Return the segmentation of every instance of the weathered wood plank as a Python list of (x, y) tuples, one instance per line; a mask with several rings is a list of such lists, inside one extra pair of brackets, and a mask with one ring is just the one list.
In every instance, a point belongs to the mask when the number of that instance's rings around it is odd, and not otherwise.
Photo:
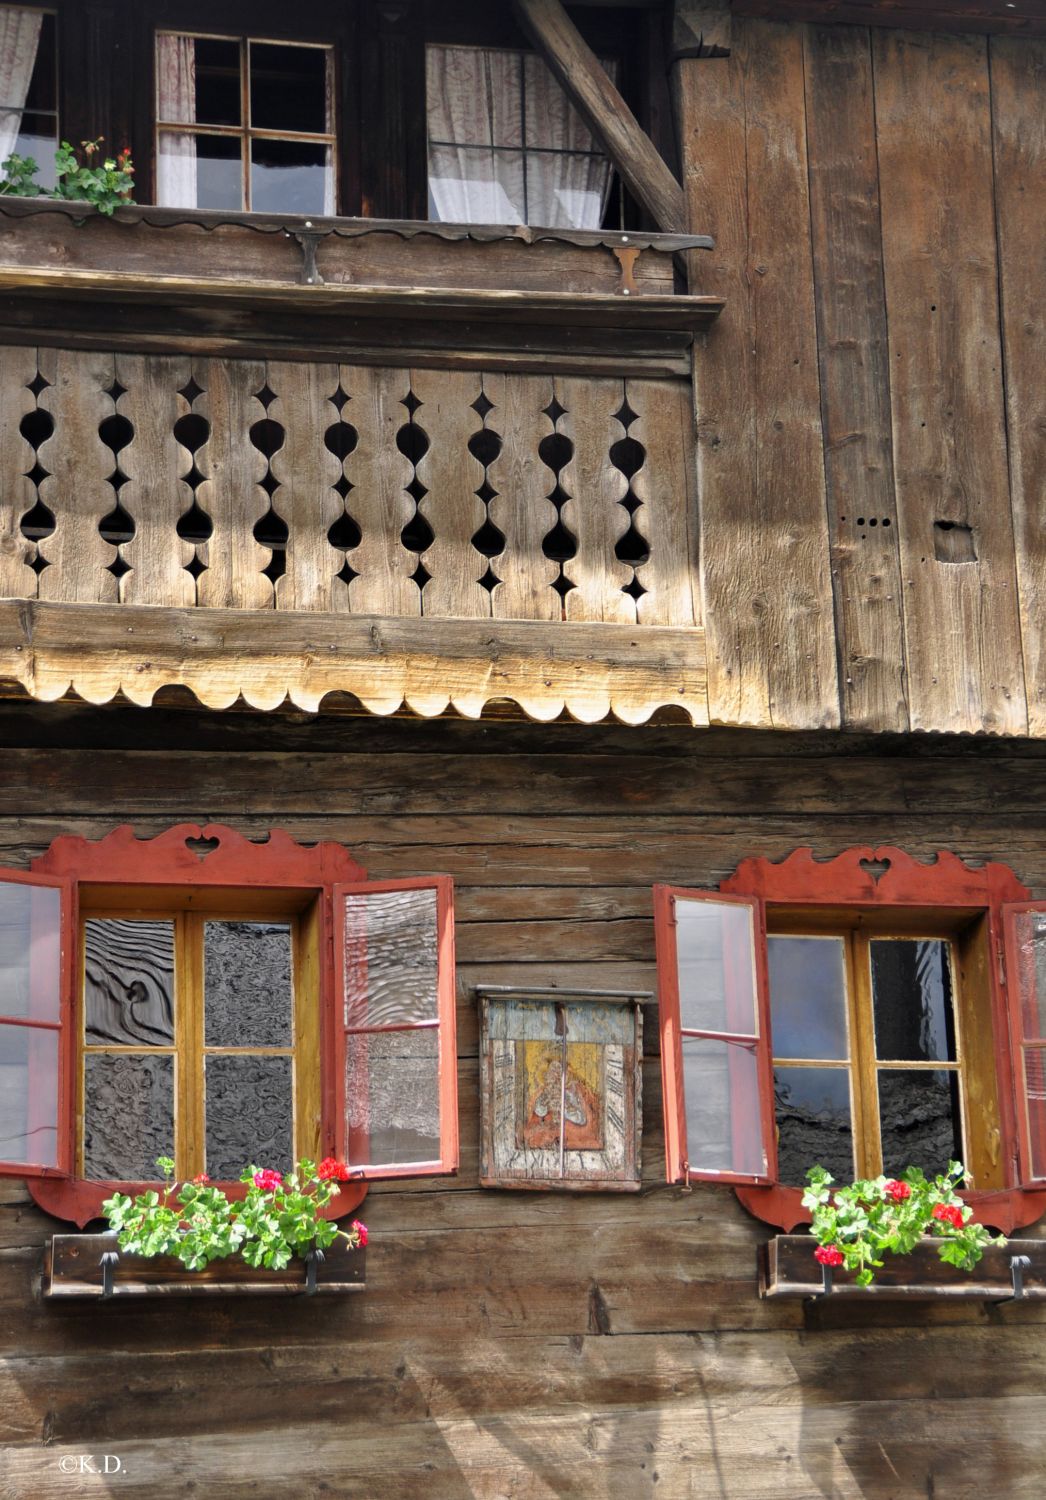
[(885, 280), (889, 329), (894, 460), (903, 580), (908, 695), (913, 729), (1024, 733), (1027, 725), (1007, 462), (999, 320), (987, 44), (981, 39), (876, 32), (873, 41)]
[(1028, 700), (1029, 733), (1046, 735), (1046, 642), (1042, 626), (1046, 604), (1046, 380), (1046, 329), (1042, 293), (1046, 280), (1046, 238), (1041, 231), (1046, 218), (1046, 113), (1042, 106), (1046, 82), (1046, 41), (993, 38), (990, 44), (991, 101), (1011, 494), (1020, 598), (1021, 633)]
[(188, 384), (193, 370), (189, 357), (170, 357), (117, 355), (115, 363), (116, 380), (125, 388), (118, 398), (116, 412), (130, 423), (134, 435), (118, 457), (119, 466), (129, 482), (120, 489), (120, 503), (134, 522), (134, 536), (120, 548), (121, 557), (131, 570), (120, 579), (120, 600), (128, 604), (191, 606), (196, 602), (196, 585), (185, 565), (193, 559), (193, 545), (177, 536), (177, 522), (192, 507), (193, 493), (184, 476), (191, 470), (192, 456), (175, 438), (175, 423), (190, 410), (188, 403), (179, 393)]
[(260, 610), (272, 608), (274, 588), (263, 571), (270, 561), (269, 551), (255, 540), (254, 529), (269, 509), (268, 497), (260, 484), (268, 469), (263, 452), (248, 439), (250, 429), (265, 419), (265, 410), (257, 395), (265, 386), (265, 366), (258, 361), (194, 360), (193, 376), (202, 393), (193, 401), (193, 410), (209, 424), (208, 437), (196, 454), (196, 465), (203, 479), (196, 493), (197, 504), (214, 526), (208, 541), (198, 545), (198, 553), (207, 566), (197, 579), (197, 604), (216, 609)]
[(270, 461), (271, 473), (279, 485), (273, 496), (273, 507), (289, 529), (284, 557), (286, 572), (275, 581), (275, 600), (277, 609), (334, 612), (344, 600), (344, 588), (336, 578), (341, 558), (328, 539), (329, 529), (343, 513), (343, 503), (333, 487), (342, 476), (342, 463), (324, 442), (327, 431), (338, 423), (338, 412), (331, 399), (338, 390), (339, 370), (335, 364), (295, 364), (272, 362), (267, 367), (267, 381), (275, 396), (267, 411), (268, 419), (283, 427), (283, 439)]
[(844, 721), (849, 728), (904, 731), (908, 729), (897, 517), (893, 478), (889, 373), (870, 40), (862, 28), (809, 27), (804, 39), (813, 244), (829, 528)]
[(683, 59), (675, 69), (684, 134), (685, 175), (691, 221), (709, 225), (717, 247), (698, 267), (701, 281), (726, 297), (729, 310), (695, 356), (703, 611), (709, 646), (709, 711), (714, 722), (795, 728), (836, 726), (839, 712), (816, 342), (801, 29), (752, 21), (734, 27), (730, 59)]
[(577, 542), (577, 553), (563, 566), (574, 587), (564, 596), (565, 617), (570, 620), (636, 622), (635, 600), (623, 590), (633, 571), (615, 556), (616, 544), (628, 529), (629, 516), (620, 503), (627, 493), (627, 480), (610, 459), (611, 447), (625, 436), (625, 429), (617, 417), (624, 400), (624, 387), (621, 381), (560, 378), (555, 381), (555, 398), (564, 409), (556, 430), (572, 445), (572, 453), (559, 475), (560, 483), (568, 498), (561, 507), (561, 521)]
[(549, 498), (554, 488), (554, 474), (537, 458), (542, 440), (554, 433), (553, 423), (546, 413), (553, 400), (553, 380), (536, 376), (491, 375), (484, 378), (484, 394), (494, 405), (485, 424), (498, 434), (502, 443), (499, 455), (488, 467), (488, 480), (497, 493), (488, 506), (491, 519), (505, 537), (505, 548), (495, 560), (498, 583), (491, 594), (494, 618), (554, 621), (561, 618), (560, 598), (551, 586), (558, 574), (558, 565), (544, 554), (541, 543), (556, 523), (556, 508)]
[(486, 570), (485, 560), (471, 542), (486, 518), (486, 508), (478, 493), (484, 481), (484, 466), (470, 453), (469, 440), (484, 426), (475, 405), (483, 393), (483, 378), (476, 372), (433, 371), (414, 369), (409, 377), (413, 394), (421, 403), (415, 419), (430, 443), (417, 465), (417, 477), (428, 491), (419, 504), (419, 511), (433, 528), (433, 542), (419, 559), (431, 575), (422, 592), (422, 613), (428, 616), (490, 618), (491, 594), (478, 582)]
[(21, 517), (30, 511), (36, 500), (35, 486), (27, 476), (34, 466), (34, 449), (21, 432), (22, 421), (37, 405), (29, 385), (37, 376), (36, 350), (1, 347), (0, 352), (0, 473), (5, 477), (0, 492), (0, 597), (36, 597), (37, 577), (29, 563), (35, 552), (35, 543), (25, 538), (20, 529)]
[(673, 381), (629, 381), (626, 386), (627, 402), (637, 415), (628, 432), (645, 450), (644, 462), (632, 479), (633, 493), (642, 503), (635, 517), (636, 525), (651, 547), (649, 561), (637, 565), (636, 576), (645, 591), (636, 603), (640, 624), (685, 624), (699, 620), (699, 521), (692, 390), (685, 383)]
[(409, 372), (399, 369), (373, 370), (362, 367), (341, 367), (341, 388), (351, 397), (342, 415), (357, 431), (359, 441), (345, 467), (353, 486), (347, 507), (361, 532), (360, 544), (348, 551), (346, 560), (357, 575), (348, 584), (349, 608), (356, 614), (411, 616), (421, 613), (420, 591), (411, 577), (417, 560), (401, 543), (401, 532), (414, 513), (414, 503), (405, 489), (413, 477), (413, 466), (397, 444), (397, 435), (410, 419), (405, 402), (410, 393)]

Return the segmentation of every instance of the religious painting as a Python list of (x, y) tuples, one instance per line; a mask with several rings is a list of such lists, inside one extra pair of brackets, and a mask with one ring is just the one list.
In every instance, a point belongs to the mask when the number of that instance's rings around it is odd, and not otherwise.
[(573, 994), (561, 990), (479, 987), (481, 1070), (481, 1182), (483, 1186), (631, 1191), (640, 1186), (642, 1003), (650, 994), (617, 992)]

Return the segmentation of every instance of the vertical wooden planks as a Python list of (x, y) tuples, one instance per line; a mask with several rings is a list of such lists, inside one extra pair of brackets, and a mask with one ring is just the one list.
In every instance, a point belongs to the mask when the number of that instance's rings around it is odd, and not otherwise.
[(830, 540), (844, 720), (849, 728), (902, 732), (908, 729), (897, 516), (893, 480), (889, 373), (870, 39), (864, 27), (810, 26), (805, 35), (806, 96), (815, 292)]
[(20, 527), (21, 518), (35, 503), (36, 495), (33, 483), (27, 476), (34, 466), (35, 458), (33, 446), (21, 433), (21, 422), (37, 403), (29, 386), (37, 374), (37, 354), (32, 347), (0, 347), (0, 597), (31, 598), (37, 595), (37, 575), (29, 563), (34, 544), (23, 536)]
[(429, 447), (417, 465), (417, 477), (427, 490), (419, 508), (433, 530), (433, 542), (421, 557), (425, 568), (431, 575), (422, 592), (422, 613), (435, 616), (481, 618), (490, 617), (490, 593), (478, 582), (486, 570), (486, 561), (471, 543), (486, 517), (485, 506), (478, 493), (484, 481), (484, 466), (470, 453), (469, 440), (482, 426), (482, 418), (473, 406), (482, 395), (482, 378), (478, 372), (420, 369), (410, 371), (411, 389), (421, 404), (414, 417), (428, 438)]
[(1046, 281), (1046, 79), (1046, 41), (995, 37), (989, 43), (996, 205), (1012, 505), (1030, 734), (1046, 736), (1046, 376), (1046, 319), (1042, 310)]
[(193, 376), (202, 390), (192, 408), (209, 423), (209, 436), (197, 454), (197, 466), (204, 479), (197, 491), (197, 502), (214, 525), (210, 540), (199, 549), (207, 564), (197, 581), (198, 604), (217, 608), (256, 609), (273, 606), (273, 588), (263, 571), (269, 561), (270, 551), (255, 540), (254, 528), (268, 510), (268, 498), (260, 483), (268, 469), (263, 453), (251, 442), (250, 429), (265, 418), (265, 409), (256, 394), (264, 388), (266, 370), (261, 362), (208, 359), (194, 361)]
[(632, 492), (642, 503), (635, 515), (635, 524), (650, 546), (650, 559), (637, 567), (637, 579), (646, 591), (637, 601), (638, 623), (687, 625), (700, 619), (695, 597), (699, 566), (697, 490), (692, 390), (685, 381), (630, 380), (626, 386), (627, 402), (637, 416), (628, 431), (645, 449), (644, 462), (632, 479)]
[(329, 400), (338, 391), (339, 373), (337, 365), (269, 362), (266, 377), (275, 397), (266, 414), (285, 431), (282, 443), (270, 460), (271, 471), (279, 486), (273, 497), (273, 506), (288, 527), (284, 574), (275, 581), (276, 606), (283, 610), (332, 611), (345, 592), (335, 577), (341, 565), (340, 555), (328, 540), (328, 530), (343, 513), (342, 501), (333, 487), (342, 475), (342, 464), (326, 446), (325, 434), (338, 420), (337, 408)]
[(341, 368), (341, 385), (350, 398), (342, 416), (358, 430), (359, 442), (345, 466), (353, 485), (348, 506), (361, 531), (361, 543), (347, 554), (348, 565), (359, 575), (349, 583), (349, 601), (352, 612), (380, 615), (418, 615), (421, 611), (421, 592), (411, 576), (418, 565), (415, 557), (401, 542), (402, 531), (414, 514), (415, 506), (406, 488), (413, 478), (413, 465), (397, 445), (397, 433), (410, 419), (405, 403), (411, 392), (407, 370), (360, 367)]
[(1009, 496), (998, 299), (986, 38), (877, 31), (872, 35), (890, 360), (893, 438), (912, 728), (951, 731), (1025, 732), (1027, 719), (1021, 658), (1013, 533)]
[(556, 507), (548, 497), (555, 486), (552, 472), (539, 458), (540, 443), (554, 430), (545, 410), (553, 400), (553, 382), (549, 376), (498, 374), (484, 377), (484, 392), (494, 404), (489, 423), (503, 440), (500, 454), (488, 468), (489, 481), (498, 493), (489, 503), (490, 517), (506, 538), (505, 549), (493, 564), (500, 581), (493, 591), (492, 604), (494, 618), (560, 620), (562, 612), (560, 599), (552, 584), (558, 575), (558, 565), (543, 554), (542, 542), (557, 521)]
[(120, 467), (129, 482), (120, 490), (120, 502), (134, 522), (135, 536), (121, 547), (121, 555), (130, 568), (120, 581), (120, 598), (125, 603), (180, 606), (193, 606), (196, 601), (195, 582), (185, 566), (192, 560), (194, 548), (177, 535), (177, 521), (192, 507), (192, 490), (182, 477), (191, 470), (191, 457), (174, 436), (175, 424), (190, 408), (179, 392), (191, 379), (191, 360), (186, 357), (116, 355), (116, 379), (124, 389), (117, 402), (117, 411), (133, 427), (133, 438), (119, 454)]
[(49, 476), (40, 482), (39, 496), (55, 517), (55, 532), (39, 543), (39, 553), (50, 565), (40, 574), (38, 598), (65, 602), (118, 602), (118, 583), (109, 568), (117, 556), (116, 548), (102, 539), (98, 525), (115, 506), (115, 491), (108, 479), (116, 467), (113, 453), (99, 434), (100, 423), (115, 413), (111, 391), (115, 377), (113, 354), (58, 350), (41, 352), (41, 370), (51, 383), (41, 394), (39, 406), (51, 415), (55, 431), (41, 446), (37, 457)]
[(564, 600), (566, 619), (631, 623), (636, 619), (635, 600), (623, 589), (632, 579), (632, 569), (616, 557), (615, 545), (630, 527), (628, 513), (620, 503), (628, 491), (627, 480), (610, 459), (610, 448), (624, 437), (626, 431), (617, 416), (625, 400), (622, 380), (560, 377), (555, 380), (555, 395), (564, 412), (557, 429), (572, 443), (573, 451), (559, 478), (568, 498), (562, 505), (562, 522), (577, 540), (577, 553), (564, 567), (574, 586)]
[(676, 65), (684, 130), (684, 167), (691, 225), (716, 237), (716, 251), (694, 263), (701, 291), (726, 295), (726, 311), (695, 352), (703, 610), (708, 639), (710, 716), (718, 722), (792, 728), (837, 726), (839, 711), (816, 344), (806, 147), (802, 27), (749, 20), (735, 24), (730, 58), (683, 59)]

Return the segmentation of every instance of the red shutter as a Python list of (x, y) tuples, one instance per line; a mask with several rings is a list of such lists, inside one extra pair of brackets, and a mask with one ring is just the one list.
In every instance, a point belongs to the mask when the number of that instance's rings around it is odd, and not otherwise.
[(772, 1074), (769, 1040), (764, 918), (759, 900), (655, 886), (655, 907), (667, 1169), (670, 1182), (694, 1178), (733, 1183), (766, 1183), (776, 1176)]
[(1019, 1133), (1021, 1183), (1046, 1183), (1046, 903), (1021, 903), (1002, 906), (1006, 964), (1006, 979)]
[(455, 1171), (458, 1165), (457, 1074), (452, 880), (447, 876), (334, 886), (336, 988), (341, 1055), (337, 1062), (341, 1096), (339, 1154), (363, 1177), (431, 1175)]
[(71, 1172), (74, 1081), (71, 1045), (73, 922), (72, 884), (67, 880), (0, 869), (0, 1174), (37, 1177), (65, 1176)]

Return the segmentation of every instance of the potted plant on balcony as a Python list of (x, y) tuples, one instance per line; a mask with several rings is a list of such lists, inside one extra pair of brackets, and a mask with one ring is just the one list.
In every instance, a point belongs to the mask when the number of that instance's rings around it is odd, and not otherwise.
[(230, 1291), (342, 1291), (362, 1288), (368, 1230), (358, 1219), (345, 1231), (323, 1214), (350, 1175), (347, 1166), (329, 1157), (318, 1165), (305, 1159), (288, 1175), (250, 1165), (240, 1177), (247, 1191), (232, 1200), (204, 1174), (176, 1186), (173, 1160), (159, 1157), (157, 1164), (164, 1176), (163, 1188), (132, 1197), (117, 1193), (103, 1203), (110, 1235), (56, 1237), (52, 1247), (48, 1296), (108, 1296)]
[(36, 159), (13, 154), (0, 163), (0, 196), (49, 198), (90, 205), (110, 218), (117, 207), (133, 203), (134, 169), (129, 150), (125, 148), (114, 157), (104, 156), (101, 151), (102, 142), (100, 138), (93, 141), (83, 141), (78, 151), (67, 141), (62, 141), (55, 153), (55, 185), (53, 189), (44, 188), (36, 179), (39, 168)]

